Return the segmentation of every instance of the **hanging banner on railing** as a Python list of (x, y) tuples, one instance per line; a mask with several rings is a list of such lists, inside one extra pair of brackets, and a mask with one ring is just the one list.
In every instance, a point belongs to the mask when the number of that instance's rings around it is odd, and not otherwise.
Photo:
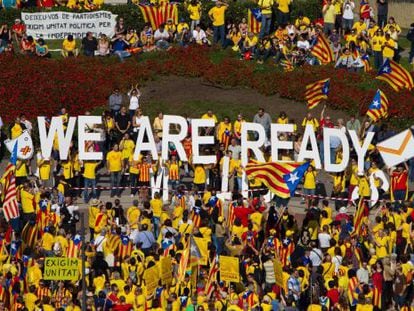
[(114, 30), (116, 23), (116, 15), (108, 11), (97, 11), (95, 12), (80, 13), (62, 12), (46, 12), (28, 13), (22, 12), (21, 15), (22, 20), (26, 26), (27, 34), (34, 37), (36, 39), (42, 37), (45, 39), (63, 39), (72, 34), (75, 39), (80, 39), (86, 36), (87, 32), (92, 32), (96, 38), (100, 34), (104, 34), (111, 38), (114, 34)]

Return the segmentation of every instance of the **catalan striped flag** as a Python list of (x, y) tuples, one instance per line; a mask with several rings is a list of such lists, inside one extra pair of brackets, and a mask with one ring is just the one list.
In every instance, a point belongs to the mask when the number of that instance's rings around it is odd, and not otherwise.
[(303, 163), (278, 163), (274, 162), (260, 163), (253, 163), (255, 162), (247, 164), (246, 169), (246, 174), (249, 179), (254, 179), (258, 180), (264, 184), (268, 189), (276, 195), (281, 198), (290, 198), (290, 190), (287, 184), (284, 179), (286, 174), (287, 176), (294, 171), (298, 167)]
[(228, 207), (227, 225), (228, 228), (231, 229), (235, 219), (235, 211), (234, 213), (235, 206), (235, 202), (231, 202)]
[(75, 237), (74, 238), (69, 240), (66, 257), (67, 256), (69, 258), (75, 258), (79, 257), (82, 244), (82, 243), (80, 235), (75, 235)]
[(281, 62), (281, 66), (282, 66), (285, 72), (290, 72), (294, 70), (294, 66), (292, 62), (290, 60), (286, 59), (287, 60), (282, 60)]
[(372, 291), (372, 302), (373, 306), (378, 308), (378, 310), (380, 310), (382, 305), (381, 296), (382, 294), (380, 290), (376, 287), (374, 287)]
[(369, 60), (369, 56), (368, 54), (364, 54), (361, 58), (362, 62), (364, 66), (364, 72), (368, 72), (372, 70), (372, 68)]
[(311, 54), (317, 58), (322, 64), (327, 64), (334, 61), (333, 52), (331, 47), (328, 41), (324, 35), (323, 34), (319, 34), (314, 44), (311, 48)]
[(210, 298), (214, 291), (214, 283), (216, 282), (217, 278), (217, 274), (219, 270), (218, 260), (218, 256), (215, 256), (212, 263), (211, 264), (207, 280), (205, 288), (205, 292), (207, 296), (207, 298)]
[(306, 86), (305, 98), (308, 104), (308, 109), (312, 109), (316, 107), (322, 100), (326, 100), (328, 97), (329, 90), (330, 84), (330, 80), (329, 78), (327, 79), (321, 80)]
[(21, 233), (21, 238), (24, 245), (24, 248), (28, 247), (34, 250), (37, 242), (38, 240), (38, 232), (39, 234), (38, 226), (33, 225), (32, 223), (28, 222), (24, 227)]
[(397, 92), (405, 88), (409, 90), (414, 89), (414, 84), (412, 75), (403, 67), (397, 63), (392, 60), (386, 59), (383, 64), (380, 68), (378, 74), (376, 78), (386, 82)]
[(121, 243), (119, 244), (118, 251), (118, 257), (119, 263), (118, 261), (119, 266), (120, 266), (123, 260), (131, 255), (133, 249), (133, 245), (128, 236), (124, 235), (121, 235), (121, 239), (120, 237)]
[(198, 245), (195, 241), (193, 237), (191, 237), (190, 240), (190, 258), (191, 264), (197, 263), (201, 258), (202, 257), (200, 249)]
[(354, 228), (353, 233), (357, 235), (359, 235), (361, 231), (362, 226), (364, 217), (366, 217), (369, 213), (368, 207), (364, 199), (362, 198), (360, 198), (354, 218)]
[(184, 279), (186, 272), (189, 259), (190, 255), (190, 247), (185, 247), (183, 252), (181, 255), (181, 256), (178, 268), (177, 277), (177, 283), (182, 282)]
[(365, 19), (369, 18), (370, 16), (370, 11), (371, 11), (370, 7), (369, 2), (367, 2), (363, 0), (360, 4), (360, 18)]
[(261, 26), (261, 20), (262, 16), (260, 8), (254, 8), (252, 9), (248, 9), (248, 31), (256, 34), (260, 32)]
[(4, 173), (2, 178), (3, 186), (4, 199), (3, 200), (3, 213), (6, 220), (8, 222), (13, 219), (19, 218), (20, 214), (17, 199), (17, 195), (15, 175), (15, 167), (17, 160), (17, 153), (18, 143), (16, 142), (14, 146), (13, 151), (11, 155), (10, 162), (7, 166)]
[(178, 9), (177, 4), (173, 3), (168, 3), (164, 2), (160, 6), (148, 5), (140, 4), (138, 5), (141, 11), (144, 18), (145, 22), (150, 23), (152, 28), (155, 30), (162, 24), (167, 22), (171, 18), (174, 24), (178, 24)]
[(387, 98), (384, 93), (380, 90), (377, 90), (377, 91), (371, 103), (368, 108), (366, 115), (372, 119), (375, 122), (382, 118), (386, 118), (388, 115), (389, 106), (389, 102)]

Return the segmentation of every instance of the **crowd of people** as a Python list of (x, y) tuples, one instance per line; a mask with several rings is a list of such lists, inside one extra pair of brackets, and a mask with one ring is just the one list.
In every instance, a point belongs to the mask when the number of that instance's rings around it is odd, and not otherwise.
[[(352, 116), (348, 119), (332, 120), (324, 107), (319, 117), (308, 113), (302, 120), (283, 111), (273, 116), (260, 107), (251, 121), (263, 125), (267, 138), (263, 151), (266, 161), (270, 159), (269, 141), (271, 123), (294, 124), (294, 133), (281, 133), (279, 139), (293, 142), (294, 150), (279, 153), (280, 160), (297, 161), (305, 126), (311, 125), (316, 133), (320, 156), (323, 160), (323, 128), (355, 130), (361, 140), (371, 131), (375, 135), (364, 161), (364, 171), (358, 170), (356, 153), (352, 150), (350, 163), (344, 172), (329, 175), (311, 165), (305, 173), (299, 191), (302, 197), (303, 211), (298, 213), (289, 200), (267, 200), (267, 191), (259, 180), (249, 179), (249, 194), (241, 192), (245, 168), (241, 162), (241, 125), (248, 119), (240, 113), (219, 119), (212, 109), (199, 116), (188, 114), (188, 135), (182, 142), (188, 161), (180, 159), (175, 146), (170, 143), (167, 161), (155, 161), (145, 152), (134, 158), (135, 145), (145, 113), (138, 85), (128, 90), (115, 88), (102, 115), (102, 126), (90, 126), (89, 131), (101, 134), (101, 141), (89, 144), (86, 149), (104, 152), (103, 161), (80, 160), (76, 143), (72, 143), (67, 160), (59, 158), (59, 141), (55, 138), (50, 159), (43, 157), (39, 147), (31, 160), (16, 160), (15, 173), (20, 217), (9, 224), (0, 212), (0, 310), (69, 310), (135, 311), (158, 310), (227, 310), (231, 311), (270, 310), (412, 310), (414, 261), (412, 254), (414, 209), (409, 187), (414, 180), (414, 158), (394, 168), (386, 167), (375, 145), (394, 135), (393, 129)], [(379, 67), (385, 58), (399, 60), (398, 38), (402, 31), (393, 18), (387, 16), (387, 0), (378, 0), (377, 23), (367, 1), (359, 15), (352, 0), (327, 2), (323, 6), (322, 19), (312, 22), (302, 13), (290, 23), (290, 0), (259, 0), (262, 27), (258, 34), (250, 33), (247, 21), (226, 21), (227, 3), (218, 1), (208, 13), (212, 26), (200, 25), (202, 3), (194, 1), (186, 5), (190, 18), (175, 25), (171, 20), (154, 30), (148, 25), (140, 32), (125, 25), (122, 16), (118, 21), (113, 38), (102, 36), (98, 39), (89, 32), (80, 45), (71, 35), (62, 42), (62, 57), (117, 55), (122, 60), (142, 51), (167, 50), (174, 44), (185, 46), (191, 44), (209, 45), (219, 43), (225, 48), (231, 47), (243, 57), (263, 62), (272, 57), (277, 63), (284, 60), (296, 65), (316, 62), (309, 52), (319, 33), (325, 33), (333, 47), (337, 67), (360, 70), (358, 58), (373, 54), (375, 67)], [(2, 25), (0, 32), (0, 52), (12, 52), (16, 47), (24, 54), (49, 58), (51, 54), (44, 39), (27, 36), (24, 24), (16, 19), (14, 26)], [(215, 127), (202, 129), (203, 134), (215, 136), (215, 146), (202, 147), (201, 154), (216, 154), (216, 162), (208, 165), (192, 163), (191, 121), (193, 117), (214, 120)], [(78, 280), (45, 280), (45, 261), (48, 257), (81, 258), (84, 251), (86, 270), (79, 266)], [(351, 196), (357, 186), (359, 199), (369, 202), (372, 182), (379, 194), (380, 202), (371, 207), (371, 212), (360, 218), (357, 231), (354, 210), (360, 203)], [(9, 125), (0, 124), (7, 137), (16, 139), (26, 131), (32, 133), (34, 126), (23, 113)], [(240, 282), (223, 281), (219, 255), (238, 258)], [(159, 111), (151, 120), (157, 151), (161, 154), (164, 112)], [(229, 157), (228, 187), (232, 197), (224, 201), (220, 195), (225, 155)], [(168, 189), (151, 189), (151, 179), (160, 169), (168, 173)], [(339, 140), (330, 139), (331, 162), (338, 162), (343, 158)], [(158, 285), (150, 291), (144, 271), (159, 267)], [(385, 193), (377, 174), (381, 170), (390, 181), (391, 189)], [(57, 114), (67, 127), (71, 110), (64, 106)], [(162, 277), (162, 263), (166, 258), (171, 261), (170, 276)], [(80, 225), (83, 217), (89, 230), (85, 232)], [(196, 261), (186, 258), (189, 248)], [(414, 33), (412, 28), (407, 38), (414, 42)], [(86, 283), (86, 294), (82, 290), (82, 275)], [(168, 191), (168, 201), (161, 199)], [(201, 252), (207, 257), (201, 263)], [(277, 26), (273, 32), (273, 16)], [(0, 183), (3, 189), (5, 181), (3, 177)]]
[[(253, 179), (249, 180), (249, 195), (245, 199), (240, 190), (244, 167), (240, 163), (240, 129), (245, 117), (239, 113), (233, 121), (227, 115), (220, 121), (211, 109), (200, 118), (214, 120), (216, 127), (203, 129), (204, 133), (215, 136), (216, 146), (202, 149), (202, 153), (216, 153), (217, 162), (210, 165), (193, 164), (191, 160), (191, 134), (184, 139), (183, 144), (189, 162), (180, 161), (174, 145), (169, 146), (169, 161), (153, 161), (149, 154), (142, 153), (136, 161), (133, 154), (144, 112), (140, 101), (141, 93), (136, 85), (125, 94), (116, 88), (109, 97), (107, 110), (102, 114), (103, 126), (89, 129), (101, 133), (103, 141), (89, 146), (89, 150), (98, 150), (104, 153), (104, 161), (79, 161), (75, 142), (67, 160), (59, 160), (58, 142), (55, 138), (51, 158), (43, 158), (40, 151), (29, 161), (17, 160), (15, 175), (21, 212), (20, 223), (13, 222), (13, 228), (2, 219), (0, 303), (0, 310), (80, 310), (82, 302), (81, 277), (76, 281), (49, 281), (44, 279), (44, 262), (47, 257), (81, 258), (82, 245), (86, 250), (86, 310), (374, 310), (410, 310), (413, 296), (412, 229), (413, 205), (407, 198), (409, 193), (408, 182), (413, 180), (413, 160), (388, 171), (374, 145), (392, 135), (393, 131), (355, 118), (332, 120), (323, 108), (320, 118), (309, 114), (297, 122), (284, 112), (275, 117), (260, 108), (252, 121), (261, 124), (269, 136), (271, 122), (282, 124), (294, 123), (296, 130), (292, 135), (283, 134), (278, 138), (294, 141), (294, 150), (279, 155), (284, 160), (295, 160), (301, 145), (301, 134), (306, 125), (312, 125), (321, 143), (323, 127), (345, 128), (357, 131), (362, 139), (370, 130), (376, 135), (365, 161), (365, 172), (358, 171), (354, 154), (347, 170), (329, 177), (325, 184), (332, 184), (332, 196), (341, 200), (332, 201), (316, 199), (319, 174), (326, 174), (310, 166), (305, 174), (301, 188), (305, 204), (304, 220), (289, 208), (289, 201), (266, 201), (262, 183)], [(379, 192), (385, 201), (375, 206), (371, 216), (365, 216), (359, 234), (355, 234), (353, 211), (356, 204), (349, 196), (357, 185), (360, 198), (370, 199), (369, 181), (379, 169), (387, 173), (392, 185), (390, 193)], [(241, 279), (239, 283), (222, 281), (214, 265), (221, 254), (239, 258)], [(171, 258), (171, 281), (160, 280), (154, 292), (147, 291), (144, 275), (145, 270), (160, 264), (164, 257)], [(189, 260), (184, 277), (179, 275), (186, 248), (193, 247), (194, 237), (203, 240), (208, 259), (204, 265)], [(230, 156), (229, 187), (232, 197), (229, 202), (219, 198), (224, 156)], [(18, 138), (24, 130), (32, 131), (33, 125), (21, 114), (9, 128), (9, 138)], [(159, 169), (166, 169), (169, 176), (169, 189), (151, 190), (150, 179)], [(151, 122), (157, 148), (160, 153), (163, 130), (163, 115), (160, 111)], [(82, 216), (77, 202), (80, 197), (88, 208), (86, 222), (90, 229), (82, 243), (79, 221)], [(332, 139), (333, 161), (341, 158), (341, 147)], [(109, 177), (110, 199), (100, 201), (105, 197), (98, 187), (108, 187), (107, 173)], [(58, 114), (66, 127), (69, 112), (63, 107)], [(273, 268), (276, 257), (282, 265), (281, 275)], [(126, 196), (130, 198), (131, 206), (121, 206)], [(169, 191), (167, 203), (161, 199), (163, 191)], [(269, 158), (269, 147), (263, 146), (263, 153)], [(381, 189), (381, 182), (375, 178), (375, 187)], [(390, 202), (390, 195), (398, 201)]]
[[(204, 25), (200, 24), (203, 4), (194, 0), (184, 5), (189, 15), (189, 20), (180, 18), (178, 24), (174, 24), (173, 19), (169, 19), (156, 29), (152, 29), (151, 24), (147, 23), (143, 29), (135, 29), (125, 24), (124, 19), (120, 17), (115, 27), (113, 38), (101, 34), (97, 39), (92, 33), (88, 33), (79, 45), (71, 34), (62, 42), (61, 53), (63, 57), (78, 56), (81, 50), (85, 56), (103, 56), (116, 55), (122, 60), (135, 54), (157, 50), (169, 50), (172, 45), (187, 46), (193, 44), (209, 46), (214, 43), (219, 43), (224, 48), (233, 48), (243, 59), (255, 59), (260, 64), (270, 58), (286, 67), (286, 61), (292, 66), (300, 66), (306, 63), (314, 65), (320, 62), (311, 52), (312, 48), (316, 43), (320, 34), (324, 34), (328, 39), (334, 54), (335, 67), (356, 71), (364, 70), (364, 59), (373, 58), (373, 65), (378, 69), (386, 58), (400, 62), (402, 47), (398, 44), (402, 34), (401, 27), (393, 17), (388, 17), (388, 4), (386, 0), (377, 0), (377, 21), (375, 17), (373, 6), (364, 1), (360, 3), (360, 11), (356, 12), (356, 3), (352, 0), (337, 0), (324, 2), (320, 18), (313, 21), (300, 10), (294, 22), (290, 20), (291, 0), (261, 0), (257, 3), (260, 10), (259, 20), (262, 26), (254, 30), (259, 33), (254, 33), (246, 18), (238, 21), (226, 18), (227, 2), (218, 1), (208, 12), (210, 24)], [(15, 46), (20, 53), (42, 57), (51, 57), (44, 38), (34, 38), (25, 34), (25, 27), (19, 19), (10, 27), (4, 23), (0, 30), (0, 52), (12, 52)], [(412, 43), (409, 55), (409, 63), (413, 63), (414, 53), (414, 25), (412, 25), (406, 37)], [(66, 5), (75, 10), (79, 4), (69, 1)], [(100, 8), (101, 2), (93, 4), (95, 8)], [(16, 44), (12, 44), (13, 38)]]

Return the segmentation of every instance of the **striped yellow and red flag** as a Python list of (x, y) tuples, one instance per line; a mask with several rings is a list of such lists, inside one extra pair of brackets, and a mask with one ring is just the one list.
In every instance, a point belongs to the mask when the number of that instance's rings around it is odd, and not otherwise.
[(190, 255), (190, 247), (185, 247), (180, 259), (179, 266), (178, 265), (177, 279), (178, 283), (183, 281), (185, 276), (189, 259)]
[(399, 64), (392, 60), (386, 59), (383, 64), (380, 68), (376, 79), (378, 79), (386, 82), (397, 92), (405, 88), (411, 91), (414, 87), (413, 76), (403, 67)]
[(376, 94), (367, 111), (366, 115), (370, 118), (375, 122), (379, 120), (380, 119), (388, 117), (389, 103), (389, 102), (386, 96), (381, 90), (377, 90)]
[(320, 33), (317, 38), (315, 43), (314, 44), (311, 48), (311, 54), (315, 56), (322, 64), (327, 64), (334, 61), (333, 52), (333, 51), (328, 41), (325, 36), (321, 33)]
[(21, 233), (21, 237), (23, 244), (24, 248), (28, 247), (34, 250), (37, 242), (38, 240), (38, 226), (34, 225), (29, 222), (27, 222), (23, 229)]
[(382, 305), (381, 298), (382, 293), (381, 292), (377, 287), (374, 287), (372, 293), (372, 302), (373, 306), (378, 308), (378, 310), (380, 310)]
[(219, 270), (218, 260), (218, 256), (215, 256), (212, 263), (211, 264), (207, 280), (205, 288), (205, 293), (209, 299), (210, 295), (211, 296), (214, 291), (214, 283), (216, 282), (217, 278), (217, 274)]
[(146, 22), (151, 24), (151, 26), (154, 30), (158, 28), (161, 24), (166, 23), (170, 18), (174, 24), (178, 24), (178, 9), (177, 4), (173, 3), (164, 3), (159, 6), (149, 5), (140, 4), (138, 5), (141, 11), (145, 21)]
[(362, 198), (360, 198), (354, 218), (354, 228), (353, 233), (357, 235), (358, 235), (361, 233), (361, 229), (363, 222), (364, 217), (366, 217), (369, 213), (368, 207), (364, 199)]
[(303, 163), (287, 163), (269, 162), (265, 163), (249, 162), (246, 167), (246, 174), (249, 179), (256, 179), (263, 183), (269, 190), (279, 197), (284, 198), (290, 198), (290, 190), (287, 184), (284, 179), (285, 175), (289, 174)]
[(312, 109), (316, 107), (322, 100), (326, 100), (328, 97), (329, 90), (330, 84), (330, 80), (329, 78), (327, 79), (321, 80), (306, 86), (305, 99), (307, 101), (308, 105), (308, 109)]

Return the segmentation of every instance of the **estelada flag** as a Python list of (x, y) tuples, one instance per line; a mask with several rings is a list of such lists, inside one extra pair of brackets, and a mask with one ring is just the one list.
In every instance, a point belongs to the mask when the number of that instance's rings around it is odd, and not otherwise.
[(327, 64), (334, 61), (333, 55), (333, 51), (328, 41), (325, 36), (321, 33), (320, 33), (316, 39), (316, 41), (311, 48), (311, 54), (315, 56), (322, 64)]
[(294, 163), (272, 162), (263, 163), (253, 162), (249, 162), (246, 167), (246, 172), (248, 179), (255, 179), (259, 181), (265, 185), (269, 190), (279, 197), (284, 198), (290, 198), (290, 190), (284, 178), (286, 174), (287, 175), (291, 173), (298, 167), (303, 163)]
[(377, 91), (367, 111), (366, 115), (370, 118), (375, 122), (388, 116), (389, 105), (389, 101), (385, 95), (381, 90), (377, 90)]
[(328, 97), (329, 90), (330, 86), (330, 79), (328, 78), (329, 79), (320, 80), (314, 83), (310, 84), (306, 86), (305, 99), (307, 101), (308, 105), (308, 109), (312, 109), (316, 107), (322, 100), (326, 100)]
[(378, 79), (386, 82), (397, 92), (405, 88), (409, 90), (413, 89), (414, 87), (413, 77), (411, 75), (406, 69), (397, 63), (392, 60), (386, 59), (383, 64), (380, 68), (376, 79)]
[(353, 233), (357, 235), (359, 235), (361, 231), (361, 229), (363, 222), (364, 217), (368, 216), (369, 212), (368, 206), (363, 198), (360, 198), (354, 218), (354, 228)]
[(248, 28), (249, 32), (252, 32), (256, 34), (260, 32), (261, 26), (261, 20), (262, 16), (260, 8), (254, 8), (252, 9), (248, 9)]

